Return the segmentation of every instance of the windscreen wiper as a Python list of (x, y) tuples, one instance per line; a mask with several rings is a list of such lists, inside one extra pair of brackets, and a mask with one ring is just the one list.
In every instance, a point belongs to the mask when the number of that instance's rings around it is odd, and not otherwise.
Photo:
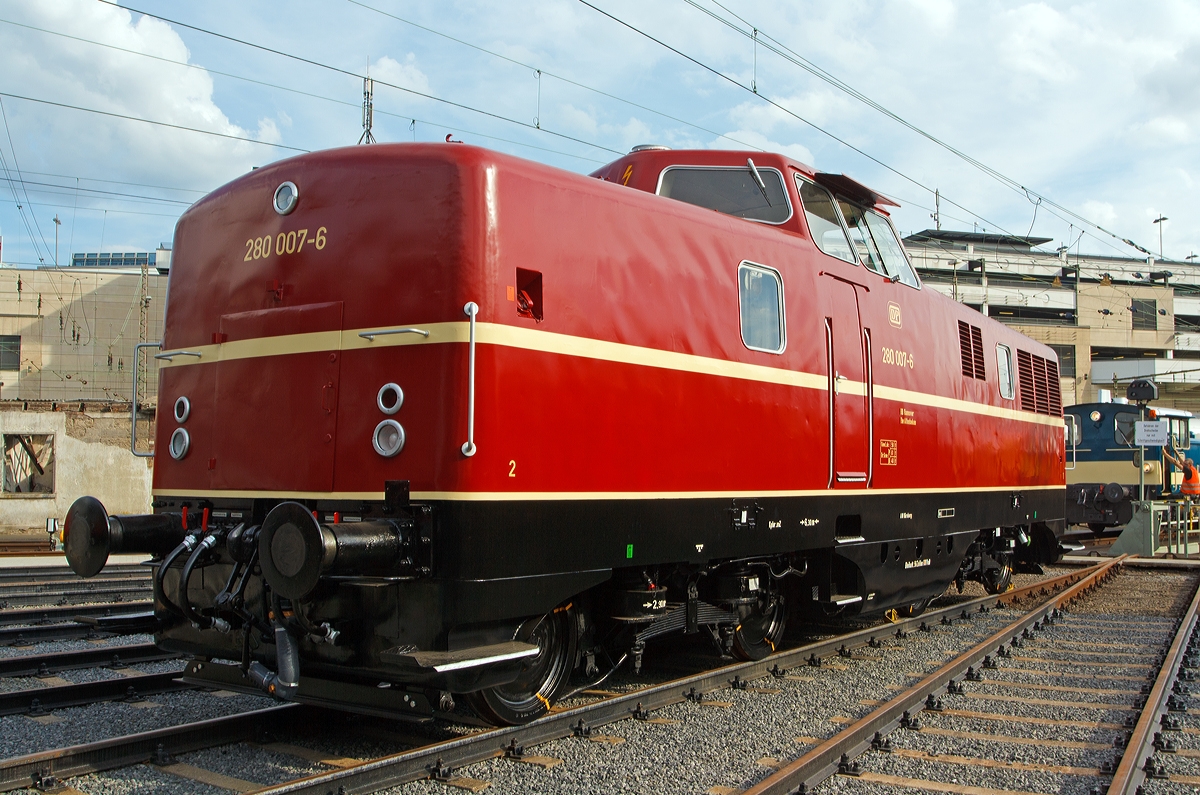
[(772, 206), (767, 193), (765, 183), (752, 159), (748, 158), (747, 164), (752, 176), (764, 198), (768, 206)]

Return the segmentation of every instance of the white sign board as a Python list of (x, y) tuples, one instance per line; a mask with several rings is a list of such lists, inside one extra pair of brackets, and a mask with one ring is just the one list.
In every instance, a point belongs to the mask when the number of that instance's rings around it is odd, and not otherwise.
[(1164, 421), (1137, 421), (1135, 425), (1135, 446), (1165, 446), (1168, 442), (1168, 423)]

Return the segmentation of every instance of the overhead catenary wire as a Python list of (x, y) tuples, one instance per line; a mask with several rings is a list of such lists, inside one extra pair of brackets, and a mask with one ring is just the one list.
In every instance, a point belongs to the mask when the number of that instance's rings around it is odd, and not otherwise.
[[(1147, 255), (1153, 255), (1150, 251), (1130, 239), (1122, 237), (1008, 176), (900, 116), (812, 62), (763, 31), (761, 27), (741, 17), (717, 0), (708, 0), (751, 30), (743, 29), (701, 5), (695, 0), (682, 1), (746, 37), (754, 39), (756, 47), (762, 46), (787, 61), (820, 79), (956, 156), (1005, 186), (1045, 204)], [(1100, 242), (1108, 242), (1093, 235)], [(1066, 220), (1054, 212), (1062, 220)]]
[(691, 121), (686, 120), (634, 101), (524, 62), (391, 13), (357, 0), (346, 0), (352, 4), (439, 37), (536, 73), (540, 77), (545, 76), (661, 117), (757, 151), (762, 151), (761, 147), (746, 142), (729, 135), (721, 133)]
[[(585, 0), (577, 1), (622, 26), (672, 52), (715, 76), (760, 99), (775, 108), (790, 116), (908, 182), (932, 194), (934, 190), (923, 183), (801, 115), (766, 95), (760, 90), (755, 90), (712, 66), (696, 58)], [(1000, 224), (990, 221), (983, 216), (948, 198), (942, 193), (942, 199), (971, 215), (1010, 235)]]
[[(365, 79), (364, 75), (312, 59), (169, 18), (119, 3), (114, 0), (96, 0), (101, 3), (152, 18), (227, 41), (361, 80)], [(373, 78), (375, 84), (515, 125), (619, 155), (625, 152), (574, 136), (541, 127), (490, 111), (389, 82)]]
[(304, 153), (308, 153), (310, 150), (268, 141), (181, 125), (90, 108), (38, 98), (29, 97), (0, 91), (0, 96), (23, 101), (47, 105), (143, 123), (158, 126), (262, 145)]
[[(204, 66), (106, 43), (1, 18), (0, 23), (108, 49), (229, 78), (281, 91), (348, 107), (359, 108), (360, 104), (322, 95)], [(525, 148), (552, 153), (593, 163), (606, 162), (597, 159), (538, 145), (484, 133), (454, 125), (448, 125), (410, 115), (390, 112), (374, 108), (374, 114), (416, 122), (436, 127), (451, 127), (464, 134), (502, 142)], [(208, 191), (192, 191), (200, 194)], [(164, 187), (143, 185), (143, 187)]]

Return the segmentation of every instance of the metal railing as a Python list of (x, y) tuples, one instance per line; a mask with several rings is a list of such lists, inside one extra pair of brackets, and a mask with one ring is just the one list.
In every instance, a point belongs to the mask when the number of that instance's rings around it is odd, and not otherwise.
[(1159, 547), (1165, 548), (1165, 553), (1177, 557), (1190, 558), (1190, 545), (1193, 535), (1200, 544), (1200, 502), (1193, 502), (1192, 498), (1187, 497), (1178, 501), (1152, 502), (1156, 531), (1155, 536)]

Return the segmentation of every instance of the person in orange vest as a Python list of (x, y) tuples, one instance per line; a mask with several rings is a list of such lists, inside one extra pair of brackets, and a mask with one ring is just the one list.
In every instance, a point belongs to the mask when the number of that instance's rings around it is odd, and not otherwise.
[(1170, 449), (1164, 447), (1164, 457), (1170, 462), (1181, 469), (1184, 476), (1181, 488), (1181, 495), (1195, 497), (1200, 496), (1200, 474), (1197, 470), (1195, 462), (1189, 458), (1184, 458), (1177, 453), (1173, 456)]

